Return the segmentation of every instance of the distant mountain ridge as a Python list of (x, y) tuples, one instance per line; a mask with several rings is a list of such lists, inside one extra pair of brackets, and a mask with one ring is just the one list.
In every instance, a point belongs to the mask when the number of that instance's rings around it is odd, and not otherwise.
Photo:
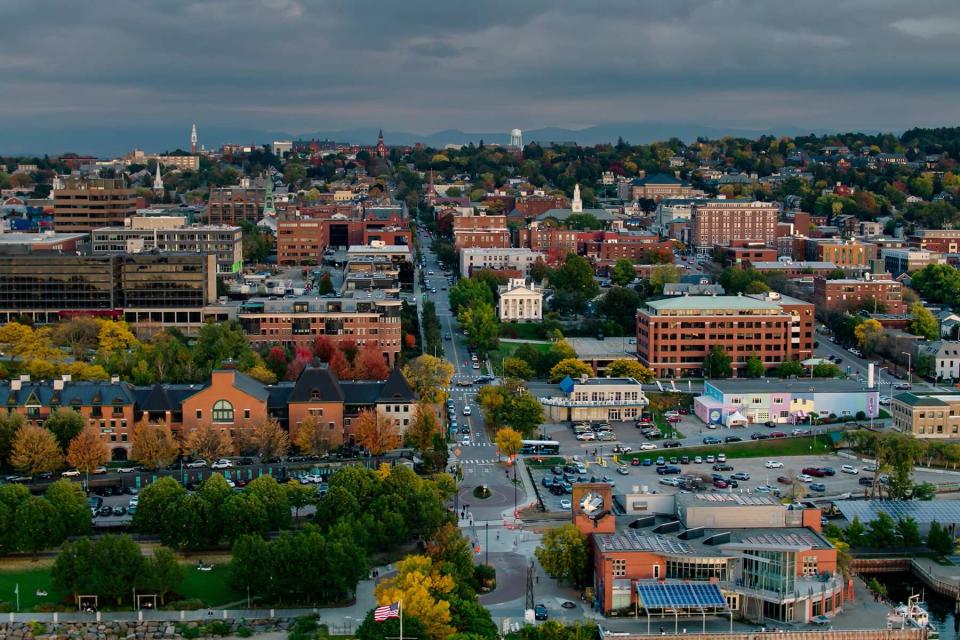
[[(155, 153), (189, 147), (189, 123), (182, 127), (106, 127), (32, 130), (28, 128), (0, 124), (0, 155), (56, 155), (68, 152), (93, 155), (103, 158), (120, 156), (136, 148)], [(767, 134), (788, 136), (833, 133), (830, 129), (808, 130), (790, 126), (752, 129), (732, 127), (717, 127), (685, 123), (610, 123), (578, 129), (547, 127), (522, 131), (524, 143), (573, 142), (583, 145), (614, 143), (621, 137), (628, 142), (637, 144), (677, 138), (689, 143), (699, 137), (719, 138), (728, 135), (751, 138)], [(305, 139), (324, 139), (338, 142), (371, 145), (376, 143), (379, 127), (365, 127), (296, 133), (237, 127), (205, 126), (198, 122), (199, 140), (207, 148), (218, 148), (225, 143), (250, 144), (266, 144), (276, 140)], [(508, 144), (510, 131), (494, 132), (467, 132), (457, 129), (448, 129), (427, 134), (384, 130), (385, 141), (388, 145), (412, 145), (418, 143), (437, 148), (450, 144), (478, 144), (481, 140), (486, 144)]]

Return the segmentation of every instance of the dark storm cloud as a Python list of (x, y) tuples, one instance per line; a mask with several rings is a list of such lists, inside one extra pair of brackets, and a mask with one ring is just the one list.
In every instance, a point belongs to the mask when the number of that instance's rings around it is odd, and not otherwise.
[(7, 123), (42, 126), (171, 124), (186, 121), (298, 131), (377, 124), (396, 129), (427, 131), (450, 127), (473, 130), (636, 121), (682, 121), (721, 126), (897, 129), (919, 124), (949, 124), (958, 120), (958, 89), (953, 81), (960, 35), (960, 4), (953, 0), (910, 1), (872, 0), (722, 0), (698, 2), (679, 0), (480, 0), (444, 2), (421, 0), (165, 0), (134, 2), (114, 0), (4, 0), (0, 5), (0, 88), (0, 117)]

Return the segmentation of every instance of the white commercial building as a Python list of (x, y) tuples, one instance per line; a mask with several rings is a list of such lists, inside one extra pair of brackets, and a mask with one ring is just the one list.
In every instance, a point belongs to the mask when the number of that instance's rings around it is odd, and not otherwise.
[(465, 248), (460, 253), (460, 272), (464, 277), (469, 276), (472, 271), (486, 268), (493, 269), (517, 269), (525, 276), (529, 274), (530, 266), (538, 259), (544, 259), (544, 253), (532, 251), (528, 248)]
[(529, 322), (542, 320), (542, 302), (543, 296), (541, 288), (534, 284), (528, 284), (524, 278), (511, 278), (507, 285), (503, 285), (498, 288), (499, 297), (498, 308), (499, 321), (504, 322)]

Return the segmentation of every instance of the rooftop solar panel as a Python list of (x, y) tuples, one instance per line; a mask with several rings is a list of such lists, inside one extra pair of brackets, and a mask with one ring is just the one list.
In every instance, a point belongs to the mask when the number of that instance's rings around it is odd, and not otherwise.
[(666, 608), (687, 609), (726, 608), (728, 603), (717, 585), (712, 583), (659, 583), (637, 583), (637, 591), (641, 604), (647, 609), (662, 609)]
[(935, 521), (942, 523), (955, 522), (960, 521), (960, 501), (929, 501), (847, 500), (842, 500), (835, 503), (838, 508), (847, 520), (851, 520), (856, 517), (865, 522), (875, 519), (881, 510), (895, 519), (911, 517), (919, 524), (929, 524)]

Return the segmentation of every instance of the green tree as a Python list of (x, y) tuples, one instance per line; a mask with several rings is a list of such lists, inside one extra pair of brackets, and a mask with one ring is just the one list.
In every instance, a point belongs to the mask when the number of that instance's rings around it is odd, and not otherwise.
[(956, 544), (947, 527), (941, 526), (939, 522), (935, 521), (931, 523), (927, 538), (927, 546), (933, 551), (941, 556), (946, 556), (951, 555), (955, 552)]
[(678, 282), (682, 273), (681, 269), (675, 265), (671, 264), (656, 265), (651, 271), (649, 280), (654, 293), (658, 294), (662, 293), (665, 284)]
[(142, 573), (137, 579), (137, 588), (144, 591), (156, 593), (160, 596), (160, 603), (164, 605), (166, 596), (177, 591), (185, 576), (184, 568), (173, 553), (164, 547), (154, 549), (151, 557), (144, 559)]
[(619, 325), (623, 333), (630, 335), (636, 332), (636, 314), (641, 301), (638, 293), (633, 289), (617, 286), (609, 288), (599, 303), (598, 309), (602, 317), (609, 318)]
[(86, 534), (90, 531), (91, 525), (90, 513), (87, 498), (79, 484), (62, 479), (54, 482), (45, 489), (44, 496), (59, 516), (65, 536), (78, 536)]
[(960, 272), (955, 267), (945, 264), (931, 264), (916, 272), (911, 275), (911, 287), (920, 293), (922, 297), (929, 301), (941, 303), (945, 302), (952, 303), (960, 298)]
[(550, 369), (549, 378), (549, 382), (558, 382), (567, 376), (573, 378), (577, 378), (581, 376), (593, 377), (593, 371), (590, 366), (578, 359), (574, 358), (569, 358), (560, 361)]
[(85, 424), (82, 416), (71, 408), (61, 407), (52, 413), (44, 422), (44, 427), (49, 430), (54, 434), (61, 449), (66, 450), (69, 445), (71, 440), (83, 430)]
[(703, 368), (705, 375), (709, 378), (729, 378), (733, 375), (732, 361), (731, 357), (722, 346), (714, 345), (710, 350), (704, 361)]
[(521, 391), (510, 396), (504, 409), (504, 422), (525, 436), (531, 436), (543, 422), (542, 406), (535, 396), (529, 393)]
[(549, 276), (550, 269), (543, 260), (542, 258), (537, 258), (530, 267), (530, 276), (533, 282), (539, 283)]
[(789, 360), (781, 362), (777, 369), (777, 374), (780, 378), (801, 377), (804, 375), (804, 368), (802, 364), (799, 360)]
[(813, 376), (817, 378), (835, 378), (841, 376), (841, 370), (837, 365), (828, 363), (821, 363), (814, 366), (813, 371)]
[(897, 539), (896, 526), (894, 520), (886, 512), (880, 511), (875, 519), (871, 520), (867, 526), (868, 530), (866, 536), (867, 542), (870, 547), (881, 549), (889, 549), (895, 547), (897, 543)]
[(519, 378), (524, 380), (528, 380), (534, 377), (535, 373), (535, 369), (523, 359), (512, 357), (505, 357), (502, 362), (503, 376), (510, 377)]
[(489, 287), (478, 279), (472, 278), (461, 278), (449, 291), (449, 297), (450, 307), (454, 314), (459, 315), (464, 309), (468, 309), (474, 305), (483, 303), (492, 307), (494, 303), (494, 297)]
[(173, 520), (177, 504), (187, 493), (184, 487), (172, 477), (164, 476), (149, 484), (141, 491), (136, 512), (133, 518), (133, 525), (136, 530), (143, 533), (158, 533), (165, 545), (169, 543), (166, 541), (168, 528), (177, 527)]
[(919, 546), (922, 542), (921, 537), (917, 523), (913, 518), (909, 517), (899, 518), (896, 524), (896, 534), (899, 539), (899, 545), (906, 547), (914, 547)]
[(261, 502), (266, 507), (267, 525), (271, 530), (277, 530), (288, 527), (290, 522), (290, 505), (288, 501), (287, 494), (283, 487), (271, 475), (264, 475), (250, 482), (245, 490)]
[(291, 480), (283, 485), (287, 495), (288, 502), (294, 510), (294, 518), (299, 521), (299, 516), (300, 510), (314, 503), (316, 494), (312, 487), (301, 484), (295, 480)]
[(760, 358), (756, 356), (749, 356), (746, 362), (745, 371), (745, 376), (748, 378), (759, 378), (764, 376), (766, 372), (765, 366)]
[(547, 529), (540, 544), (535, 551), (535, 556), (549, 575), (559, 581), (567, 581), (577, 585), (582, 584), (585, 579), (588, 568), (588, 558), (587, 539), (574, 524), (568, 524), (558, 528)]
[(60, 544), (63, 540), (65, 535), (64, 523), (56, 509), (48, 500), (40, 497), (33, 496), (28, 498), (17, 507), (14, 516), (16, 530), (17, 548), (23, 551), (28, 551), (35, 556), (39, 550)]
[(17, 433), (26, 423), (25, 418), (21, 414), (14, 412), (0, 412), (0, 465), (4, 465), (8, 464), (14, 440)]
[(636, 276), (636, 272), (632, 261), (627, 258), (620, 258), (615, 263), (611, 271), (611, 280), (616, 284), (622, 287), (630, 283)]
[(621, 358), (611, 361), (606, 370), (607, 377), (625, 377), (632, 378), (640, 382), (649, 383), (655, 379), (655, 374), (653, 370), (634, 359)]
[(919, 302), (915, 302), (910, 308), (911, 315), (911, 319), (907, 327), (908, 332), (914, 335), (922, 336), (928, 340), (935, 340), (939, 335), (939, 324), (935, 316)]
[(858, 516), (854, 516), (854, 518), (843, 532), (843, 540), (852, 548), (857, 548), (865, 546), (867, 538), (866, 537), (867, 534), (866, 529)]
[(486, 303), (480, 302), (468, 308), (461, 313), (459, 319), (461, 326), (469, 333), (468, 343), (483, 355), (497, 349), (498, 341), (499, 327), (493, 307)]

